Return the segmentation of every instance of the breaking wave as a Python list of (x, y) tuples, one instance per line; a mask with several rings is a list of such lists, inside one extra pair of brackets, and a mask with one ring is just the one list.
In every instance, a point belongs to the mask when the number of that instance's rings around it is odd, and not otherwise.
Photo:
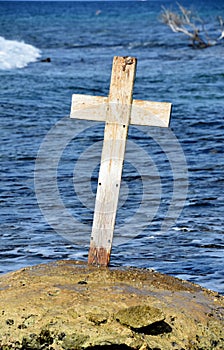
[(18, 68), (22, 68), (26, 67), (29, 63), (34, 62), (40, 57), (40, 50), (33, 46), (25, 43), (14, 40), (7, 40), (3, 37), (0, 36), (0, 70), (5, 70)]

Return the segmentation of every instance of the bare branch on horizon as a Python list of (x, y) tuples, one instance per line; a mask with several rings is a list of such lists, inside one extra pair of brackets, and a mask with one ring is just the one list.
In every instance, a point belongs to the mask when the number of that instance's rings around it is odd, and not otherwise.
[(218, 44), (224, 37), (224, 20), (220, 15), (218, 18), (221, 33), (219, 37), (214, 39), (207, 32), (205, 28), (205, 24), (203, 20), (199, 16), (195, 15), (192, 11), (185, 8), (181, 4), (177, 3), (179, 11), (174, 12), (162, 6), (162, 12), (160, 18), (163, 23), (170, 27), (173, 32), (178, 33), (182, 33), (189, 37), (190, 41), (190, 45), (194, 48), (198, 48), (200, 49), (209, 47)]

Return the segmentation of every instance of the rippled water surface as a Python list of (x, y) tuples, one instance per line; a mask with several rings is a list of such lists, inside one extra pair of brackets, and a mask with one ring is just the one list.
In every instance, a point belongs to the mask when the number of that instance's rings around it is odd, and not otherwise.
[[(130, 126), (121, 190), (121, 195), (116, 224), (114, 244), (111, 257), (111, 265), (127, 265), (150, 268), (186, 279), (223, 293), (223, 257), (224, 161), (223, 157), (224, 109), (224, 42), (204, 50), (195, 50), (188, 46), (188, 40), (183, 34), (174, 34), (158, 20), (162, 4), (175, 7), (175, 1), (126, 2), (0, 2), (0, 79), (1, 191), (0, 272), (4, 273), (26, 266), (58, 259), (87, 259), (88, 250), (103, 135), (103, 124), (69, 119), (72, 94), (108, 95), (113, 55), (138, 57), (138, 64), (133, 98), (157, 101), (168, 101), (173, 103), (170, 129)], [(224, 1), (197, 1), (191, 4), (205, 19), (209, 30), (214, 25), (213, 35), (219, 35), (216, 16), (224, 14)], [(52, 62), (40, 62), (49, 56)]]

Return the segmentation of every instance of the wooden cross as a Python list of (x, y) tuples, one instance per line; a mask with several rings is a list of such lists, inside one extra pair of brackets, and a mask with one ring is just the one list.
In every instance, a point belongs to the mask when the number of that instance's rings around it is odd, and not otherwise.
[(92, 230), (88, 260), (88, 264), (107, 266), (109, 263), (115, 223), (124, 157), (129, 124), (168, 127), (170, 118), (171, 108), (171, 104), (166, 102), (162, 103), (136, 100), (132, 100), (133, 87), (134, 83), (137, 60), (131, 57), (114, 57), (112, 71), (109, 97), (82, 95), (76, 94), (72, 96), (72, 104), (70, 117), (80, 119), (90, 119), (96, 121), (105, 121), (104, 140), (101, 159), (95, 207)]

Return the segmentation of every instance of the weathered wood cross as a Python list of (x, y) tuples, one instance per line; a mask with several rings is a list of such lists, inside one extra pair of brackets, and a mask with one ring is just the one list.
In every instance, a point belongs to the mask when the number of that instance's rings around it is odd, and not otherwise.
[(129, 124), (168, 127), (170, 118), (171, 108), (171, 104), (165, 102), (161, 103), (146, 101), (132, 100), (133, 87), (134, 83), (137, 59), (130, 57), (114, 57), (113, 64), (109, 96), (108, 97), (81, 95), (76, 94), (72, 96), (71, 118), (84, 119), (90, 119), (96, 121), (105, 121), (104, 141), (103, 145), (99, 175), (95, 207), (92, 230), (88, 260), (88, 264), (107, 266), (109, 263), (112, 244), (119, 193), (128, 129)]

